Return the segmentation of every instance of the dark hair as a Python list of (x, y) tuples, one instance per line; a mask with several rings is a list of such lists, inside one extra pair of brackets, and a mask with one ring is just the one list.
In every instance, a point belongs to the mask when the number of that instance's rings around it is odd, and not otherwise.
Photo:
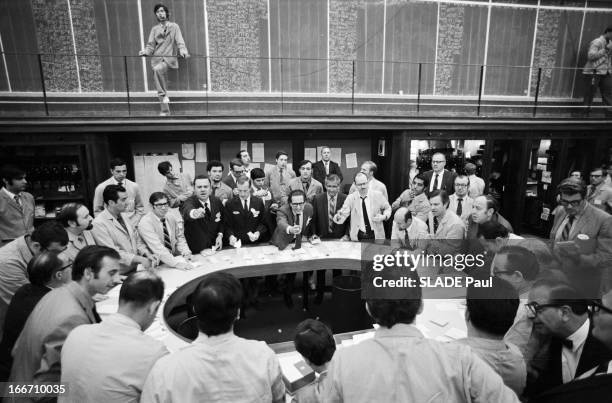
[[(6, 181), (10, 184), (12, 180), (20, 179), (27, 175), (25, 171), (13, 165), (4, 165), (0, 171), (1, 179)], [(4, 186), (4, 182), (0, 180), (0, 187)]]
[(435, 197), (440, 197), (441, 200), (443, 204), (446, 208), (448, 208), (450, 201), (448, 193), (444, 190), (435, 190), (430, 194), (429, 198), (430, 200)]
[(194, 180), (194, 187), (197, 180), (201, 180), (203, 179), (208, 180), (210, 185), (212, 186), (212, 181), (209, 176), (205, 175), (197, 175)]
[(158, 164), (158, 167), (157, 167), (160, 174), (165, 176), (170, 170), (172, 167), (171, 163), (168, 161), (163, 161)]
[(537, 258), (534, 253), (523, 247), (514, 245), (506, 245), (497, 252), (497, 255), (506, 255), (508, 264), (510, 271), (519, 271), (526, 280), (534, 280), (539, 273), (539, 266)]
[(122, 192), (122, 193), (127, 191), (126, 190), (123, 186), (119, 185), (115, 185), (111, 184), (106, 186), (103, 192), (103, 202), (108, 205), (109, 201), (112, 201), (117, 202), (119, 198), (119, 193)]
[(336, 349), (336, 347), (332, 332), (328, 326), (318, 320), (310, 319), (306, 319), (298, 324), (296, 328), (296, 334), (294, 340), (294, 344), (296, 349), (300, 354), (311, 362), (316, 365), (323, 365), (331, 360)]
[(326, 184), (327, 182), (340, 184), (341, 182), (341, 180), (339, 176), (335, 174), (331, 174), (326, 176), (325, 180)]
[(236, 181), (236, 185), (241, 185), (245, 183), (245, 182), (250, 184), (250, 180), (247, 176), (243, 175), (244, 176), (240, 176)]
[(224, 170), (224, 164), (221, 162), (217, 160), (211, 160), (213, 161), (209, 161), (207, 165), (207, 172), (210, 172), (212, 168), (217, 167), (221, 167), (222, 171)]
[(309, 160), (302, 160), (298, 165), (298, 169), (299, 169), (303, 166), (309, 163), (312, 165), (312, 162)]
[(288, 196), (288, 202), (291, 203), (292, 203), (294, 195), (295, 196), (299, 196), (299, 195), (303, 196), (305, 202), (307, 201), (305, 192), (303, 190), (299, 189), (295, 189), (290, 192)]
[(284, 155), (288, 157), (288, 156), (287, 152), (286, 152), (282, 150), (281, 150), (277, 152), (276, 155), (275, 159), (277, 159), (281, 156)]
[(156, 202), (162, 199), (168, 199), (168, 196), (163, 192), (154, 192), (150, 195), (149, 199), (149, 203), (152, 205)]
[(243, 152), (247, 152), (248, 154), (248, 150), (246, 149), (242, 149), (236, 154), (236, 158), (240, 159), (242, 158), (242, 154)]
[(499, 210), (499, 204), (495, 198), (493, 196), (489, 195), (485, 195), (482, 197), (485, 197), (486, 201), (486, 209), (493, 209), (494, 213), (498, 212)]
[(510, 328), (514, 322), (520, 302), (517, 290), (508, 282), (499, 278), (486, 276), (492, 280), (491, 287), (478, 287), (471, 285), (467, 287), (466, 301), (467, 310), (470, 321), (475, 328), (497, 336), (503, 336)]
[[(385, 278), (399, 279), (401, 277), (407, 277), (408, 281), (413, 282), (417, 286), (411, 287), (406, 287), (402, 299), (368, 299), (367, 304), (370, 314), (375, 321), (382, 326), (390, 328), (398, 323), (409, 324), (413, 323), (420, 308), (422, 303), (422, 291), (420, 287), (420, 281), (416, 271), (408, 270), (401, 270), (397, 267), (387, 266), (385, 272)], [(367, 265), (371, 266), (373, 262), (368, 262)], [(367, 272), (373, 272), (371, 268)]]
[(164, 284), (161, 278), (154, 273), (147, 271), (142, 271), (131, 274), (124, 280), (119, 293), (119, 300), (120, 304), (131, 303), (137, 307), (141, 307), (153, 301), (160, 301), (163, 299), (164, 291)]
[(35, 229), (32, 233), (30, 237), (31, 241), (39, 243), (42, 249), (46, 249), (52, 244), (50, 243), (56, 242), (63, 246), (67, 245), (68, 241), (68, 235), (64, 227), (59, 222), (55, 221), (50, 221), (44, 223)]
[(466, 163), (464, 167), (465, 170), (468, 175), (470, 175), (475, 174), (476, 170), (476, 165), (472, 163)]
[(96, 279), (101, 269), (102, 260), (106, 257), (118, 260), (120, 260), (120, 255), (115, 249), (104, 246), (93, 245), (89, 245), (80, 250), (74, 260), (72, 270), (72, 279), (75, 281), (80, 281), (84, 275), (85, 269), (90, 268)]
[(69, 227), (69, 221), (77, 221), (78, 217), (77, 213), (80, 208), (85, 206), (83, 204), (76, 202), (71, 202), (63, 205), (60, 211), (56, 216), (56, 220), (65, 228)]
[(494, 240), (497, 238), (508, 238), (509, 234), (508, 230), (505, 226), (500, 223), (496, 221), (489, 220), (489, 221), (479, 224), (478, 225), (477, 237), (483, 237), (487, 240)]
[(426, 181), (423, 175), (421, 174), (417, 175), (413, 178), (413, 182), (414, 184), (414, 180), (418, 179), (419, 180), (423, 182), (424, 185)]
[(237, 158), (233, 158), (235, 159), (231, 159), (229, 163), (229, 169), (233, 171), (233, 167), (236, 166), (243, 166), (243, 164), (241, 160)]
[(27, 265), (27, 271), (29, 280), (31, 284), (39, 286), (44, 286), (50, 282), (54, 274), (62, 268), (63, 262), (59, 257), (59, 252), (55, 251), (43, 251), (43, 252), (33, 257)]
[(125, 161), (123, 159), (116, 157), (112, 159), (111, 158), (109, 166), (111, 170), (115, 168), (116, 166), (120, 166), (127, 165)]
[(156, 14), (159, 8), (163, 8), (166, 13), (166, 17), (169, 18), (170, 15), (168, 7), (163, 4), (159, 3), (161, 4), (156, 4), (154, 7), (154, 14)]
[(465, 179), (467, 180), (467, 185), (469, 189), (470, 182), (469, 178), (465, 175), (457, 175), (455, 178), (453, 184), (458, 179), (462, 180)]
[(266, 176), (264, 170), (260, 168), (253, 168), (250, 172), (251, 179), (254, 180), (262, 178), (266, 178), (264, 177)]
[(609, 33), (607, 32), (612, 32), (612, 26), (608, 26), (608, 28), (607, 26), (604, 32), (604, 34)]
[(571, 177), (565, 179), (561, 181), (557, 187), (557, 193), (560, 194), (572, 195), (579, 194), (581, 195), (583, 199), (585, 198), (587, 189), (583, 181)]
[(560, 306), (568, 306), (574, 314), (579, 315), (587, 314), (588, 302), (584, 299), (583, 299), (577, 290), (567, 283), (552, 279), (542, 279), (537, 281), (533, 284), (532, 289), (539, 287), (544, 287), (550, 290), (548, 303)]
[(213, 336), (226, 333), (230, 330), (237, 317), (239, 309), (242, 303), (243, 293), (240, 282), (231, 274), (223, 272), (215, 272), (204, 276), (197, 289), (194, 294), (194, 310), (197, 317), (198, 325), (199, 329), (208, 336)]

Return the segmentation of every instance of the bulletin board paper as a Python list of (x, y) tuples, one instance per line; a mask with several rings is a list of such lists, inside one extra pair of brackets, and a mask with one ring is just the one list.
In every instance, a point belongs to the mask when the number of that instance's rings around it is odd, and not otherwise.
[(342, 148), (331, 148), (331, 160), (341, 165), (342, 161)]
[(195, 152), (195, 162), (204, 163), (202, 162), (207, 162), (207, 143), (201, 142), (200, 143), (196, 143)]
[(265, 155), (264, 157), (265, 152), (264, 143), (252, 143), (252, 161), (255, 162), (265, 162)]
[(194, 149), (194, 144), (192, 143), (183, 143), (181, 147), (181, 153), (184, 159), (193, 159), (195, 154)]
[(183, 160), (182, 163), (182, 172), (185, 174), (189, 175), (190, 178), (195, 178), (195, 161), (193, 160)]
[(317, 158), (317, 152), (316, 148), (305, 148), (304, 151), (304, 159), (307, 160), (311, 161), (312, 163), (316, 162)]
[(346, 163), (346, 167), (349, 169), (358, 167), (357, 160), (357, 154), (355, 153), (350, 153), (345, 155)]

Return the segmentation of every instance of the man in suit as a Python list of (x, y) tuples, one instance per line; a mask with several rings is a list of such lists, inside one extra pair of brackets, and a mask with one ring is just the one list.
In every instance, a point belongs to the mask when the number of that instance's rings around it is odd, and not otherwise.
[[(312, 227), (313, 209), (312, 205), (306, 202), (306, 197), (303, 191), (299, 189), (291, 191), (288, 198), (288, 203), (280, 207), (277, 211), (277, 226), (272, 237), (271, 243), (279, 248), (279, 250), (283, 250), (291, 244), (295, 242), (294, 249), (299, 249), (303, 240), (312, 236)], [(289, 308), (293, 307), (292, 293), (296, 273), (290, 273), (280, 277), (281, 287), (283, 291), (285, 303)]]
[(125, 211), (133, 224), (137, 224), (141, 217), (145, 214), (144, 203), (141, 196), (138, 184), (126, 178), (127, 174), (127, 166), (125, 161), (119, 158), (113, 158), (110, 163), (110, 167), (111, 177), (97, 186), (95, 190), (93, 205), (94, 216), (96, 217), (104, 211), (104, 206), (105, 202), (103, 198), (103, 193), (108, 185), (117, 185), (124, 188), (127, 196)]
[(86, 246), (96, 244), (91, 230), (93, 229), (93, 219), (90, 214), (88, 208), (80, 203), (72, 202), (64, 205), (55, 219), (64, 227), (68, 236), (68, 242), (66, 250), (63, 252), (72, 260), (74, 260), (79, 251)]
[(251, 159), (248, 150), (244, 149), (242, 149), (236, 154), (236, 158), (240, 160), (242, 163), (244, 169), (243, 172), (245, 176), (250, 177), (251, 168), (250, 165)]
[(312, 167), (313, 171), (313, 178), (322, 183), (324, 183), (326, 176), (333, 174), (337, 175), (340, 179), (340, 183), (344, 180), (339, 165), (333, 161), (331, 161), (331, 150), (328, 146), (321, 147), (321, 160), (314, 163)]
[(38, 383), (45, 382), (59, 382), (61, 374), (61, 349), (68, 334), (79, 325), (100, 322), (100, 318), (95, 309), (95, 302), (92, 297), (96, 294), (105, 294), (120, 282), (119, 272), (120, 266), (119, 261), (120, 257), (116, 250), (102, 246), (87, 246), (79, 252), (72, 266), (72, 281), (62, 287), (52, 290), (41, 299), (28, 318), (13, 350), (14, 361), (9, 381), (14, 382)]
[(265, 218), (265, 223), (268, 229), (264, 235), (260, 237), (261, 241), (268, 241), (276, 227), (276, 212), (279, 206), (279, 204), (273, 200), (271, 191), (266, 185), (266, 176), (264, 171), (260, 168), (252, 168), (250, 175), (252, 184), (251, 191), (252, 196), (259, 197), (263, 202), (266, 213)]
[(30, 260), (27, 267), (29, 283), (20, 287), (12, 298), (7, 310), (5, 324), (0, 344), (0, 382), (6, 382), (10, 374), (12, 363), (11, 351), (24, 326), (25, 322), (36, 305), (50, 290), (60, 287), (72, 281), (71, 272), (72, 261), (64, 254), (60, 254), (56, 251), (44, 251)]
[(29, 282), (27, 270), (27, 265), (31, 259), (45, 250), (61, 252), (65, 249), (68, 242), (68, 237), (65, 230), (62, 225), (54, 221), (50, 221), (43, 224), (34, 230), (33, 234), (21, 236), (0, 249), (0, 333), (3, 327), (6, 311), (13, 296), (18, 289)]
[(391, 240), (397, 240), (401, 245), (401, 247), (413, 250), (418, 248), (423, 250), (426, 245), (429, 238), (427, 224), (419, 218), (412, 215), (410, 211), (405, 207), (401, 207), (395, 212), (392, 227)]
[(530, 291), (527, 305), (535, 332), (540, 335), (549, 336), (548, 355), (544, 361), (537, 362), (533, 360), (529, 363), (531, 367), (527, 393), (532, 396), (556, 386), (569, 382), (594, 367), (612, 358), (612, 353), (598, 340), (592, 334), (593, 327), (587, 311), (587, 301), (583, 299), (577, 291), (569, 285), (555, 280), (538, 280)]
[(290, 191), (302, 189), (306, 195), (307, 202), (311, 203), (316, 195), (323, 193), (323, 188), (322, 183), (312, 177), (312, 163), (307, 160), (302, 160), (298, 166), (300, 176), (290, 180), (288, 186)]
[(224, 166), (221, 162), (216, 160), (208, 161), (207, 168), (207, 172), (212, 184), (211, 195), (219, 198), (222, 202), (224, 204), (230, 199), (235, 196), (232, 188), (222, 181)]
[[(361, 166), (360, 172), (364, 174), (368, 179), (368, 183), (369, 189), (377, 191), (381, 193), (388, 202), (388, 195), (386, 185), (374, 177), (377, 170), (376, 164), (372, 161), (365, 161)], [(357, 190), (358, 190), (354, 182), (349, 191), (351, 194)]]
[(0, 247), (21, 236), (32, 233), (34, 229), (34, 210), (35, 206), (34, 197), (29, 193), (24, 191), (27, 186), (26, 173), (17, 167), (11, 166), (4, 166), (0, 172), (2, 189), (0, 189)]
[(97, 245), (103, 245), (114, 249), (118, 251), (121, 257), (121, 271), (123, 275), (137, 269), (138, 264), (142, 264), (145, 268), (149, 268), (157, 264), (158, 258), (151, 253), (142, 241), (137, 232), (134, 225), (129, 219), (129, 215), (125, 212), (128, 206), (128, 195), (124, 187), (117, 185), (108, 185), (103, 192), (103, 198), (106, 208), (94, 219), (93, 224), (92, 234)]
[(612, 188), (604, 182), (605, 176), (605, 169), (598, 167), (591, 171), (590, 176), (590, 184), (587, 188), (587, 201), (595, 207), (600, 209), (608, 213), (612, 213)]
[(193, 253), (199, 253), (208, 248), (213, 247), (214, 250), (220, 250), (223, 245), (223, 236), (224, 230), (223, 221), (223, 206), (220, 200), (216, 197), (211, 195), (211, 187), (212, 183), (209, 177), (202, 175), (198, 175), (194, 182), (194, 195), (185, 201), (182, 212), (185, 227), (184, 231), (188, 246)]
[(466, 238), (470, 240), (477, 240), (478, 236), (477, 236), (479, 225), (483, 223), (491, 221), (494, 222), (498, 222), (503, 225), (507, 229), (510, 234), (514, 231), (511, 225), (504, 217), (499, 214), (499, 205), (495, 199), (489, 195), (484, 196), (480, 196), (473, 200), (472, 204), (471, 213), (467, 220), (467, 231)]
[(485, 184), (484, 180), (476, 175), (476, 170), (477, 168), (475, 164), (471, 163), (466, 163), (464, 168), (469, 182), (469, 186), (468, 195), (473, 199), (484, 194)]
[(470, 185), (469, 179), (463, 175), (455, 177), (454, 187), (456, 192), (449, 196), (450, 203), (449, 205), (449, 209), (454, 212), (467, 224), (469, 218), (472, 212), (473, 199), (468, 194), (468, 189)]
[(237, 195), (236, 187), (238, 178), (244, 176), (244, 168), (240, 159), (236, 158), (229, 161), (229, 168), (230, 170), (228, 174), (222, 181), (224, 183), (232, 189), (234, 195)]
[(389, 219), (391, 215), (391, 207), (388, 202), (386, 197), (380, 192), (370, 188), (371, 182), (366, 174), (362, 172), (358, 172), (354, 177), (353, 186), (358, 190), (348, 195), (342, 207), (334, 217), (334, 221), (338, 224), (344, 223), (346, 219), (350, 217), (350, 240), (355, 241), (378, 239), (385, 239), (385, 232), (383, 222)]
[[(566, 178), (556, 187), (559, 195), (559, 202), (564, 208), (555, 215), (554, 222), (550, 234), (550, 238), (554, 243), (553, 251), (562, 259), (571, 259), (579, 265), (585, 265), (602, 269), (608, 268), (612, 262), (612, 216), (588, 203), (585, 199), (586, 189), (583, 182), (572, 178)], [(610, 282), (611, 273), (604, 272), (604, 286)]]
[[(137, 228), (140, 236), (148, 248), (154, 255), (159, 256), (160, 262), (172, 267), (183, 270), (193, 269), (193, 267), (190, 262), (192, 254), (188, 246), (183, 232), (175, 215), (168, 214), (169, 204), (166, 194), (162, 192), (155, 192), (150, 195), (149, 201), (151, 208), (151, 212), (147, 213), (141, 220)], [(179, 255), (184, 259), (176, 259)]]
[(419, 175), (413, 178), (411, 188), (404, 190), (396, 200), (392, 203), (392, 209), (396, 210), (401, 207), (407, 207), (411, 214), (423, 221), (427, 221), (431, 208), (428, 197), (424, 192), (425, 188), (425, 182), (422, 176)]
[(284, 151), (278, 151), (276, 155), (276, 166), (266, 172), (266, 179), (265, 186), (270, 189), (274, 202), (281, 204), (283, 198), (286, 198), (289, 193), (288, 184), (290, 180), (296, 177), (295, 172), (287, 166), (288, 160), (288, 154)]
[(423, 173), (423, 177), (425, 180), (425, 192), (429, 198), (435, 190), (444, 190), (449, 194), (455, 193), (454, 182), (456, 174), (445, 169), (446, 161), (445, 155), (441, 153), (435, 153), (432, 157), (432, 170)]
[(465, 224), (453, 211), (449, 209), (450, 200), (447, 192), (443, 190), (432, 192), (430, 199), (431, 209), (428, 220), (429, 232), (431, 240), (427, 245), (426, 249), (429, 254), (438, 254), (442, 255), (451, 254), (457, 254), (461, 251), (465, 237)]
[(167, 195), (169, 208), (180, 208), (184, 201), (193, 194), (192, 178), (186, 173), (174, 172), (171, 163), (168, 161), (163, 161), (158, 164), (158, 172), (166, 178), (166, 182), (162, 191)]

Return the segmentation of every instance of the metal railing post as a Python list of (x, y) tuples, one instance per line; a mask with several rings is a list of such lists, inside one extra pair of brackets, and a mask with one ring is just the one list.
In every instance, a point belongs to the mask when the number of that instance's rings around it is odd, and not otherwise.
[(481, 105), (482, 93), (483, 84), (484, 70), (484, 65), (481, 65), (480, 71), (479, 86), (478, 99), (477, 112), (477, 116), (481, 115), (480, 114)]
[(128, 114), (129, 117), (131, 114), (131, 102), (130, 97), (129, 80), (127, 64), (127, 56), (125, 55), (123, 56), (124, 66), (124, 71), (125, 83), (127, 100)]
[(280, 58), (280, 81), (281, 101), (281, 114), (284, 114), (284, 98), (283, 71), (283, 58)]
[[(206, 115), (209, 116), (209, 98), (210, 84), (208, 81), (206, 84)], [(204, 56), (204, 58), (205, 66), (209, 66), (208, 62), (208, 56)], [(206, 77), (208, 77), (208, 70), (206, 73)]]
[(539, 67), (538, 70), (537, 80), (535, 93), (533, 111), (533, 117), (536, 117), (537, 108), (539, 95), (540, 86), (542, 69), (543, 68)]
[(49, 112), (48, 105), (47, 97), (46, 88), (44, 80), (44, 74), (42, 62), (42, 58), (40, 53), (38, 53), (37, 56), (38, 60), (39, 70), (41, 81), (41, 87), (43, 95), (43, 97), (45, 112), (46, 116), (49, 116)]
[(418, 74), (418, 78), (417, 97), (417, 113), (420, 113), (420, 108), (421, 92), (422, 72), (422, 63), (419, 63)]
[(355, 97), (355, 60), (352, 60), (352, 97), (351, 110), (353, 115), (354, 115)]

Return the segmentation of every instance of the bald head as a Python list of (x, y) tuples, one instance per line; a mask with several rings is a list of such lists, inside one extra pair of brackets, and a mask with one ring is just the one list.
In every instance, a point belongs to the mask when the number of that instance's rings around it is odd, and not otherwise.
[(432, 168), (434, 172), (439, 173), (443, 171), (445, 167), (446, 162), (446, 158), (444, 154), (440, 153), (435, 153), (432, 157)]

